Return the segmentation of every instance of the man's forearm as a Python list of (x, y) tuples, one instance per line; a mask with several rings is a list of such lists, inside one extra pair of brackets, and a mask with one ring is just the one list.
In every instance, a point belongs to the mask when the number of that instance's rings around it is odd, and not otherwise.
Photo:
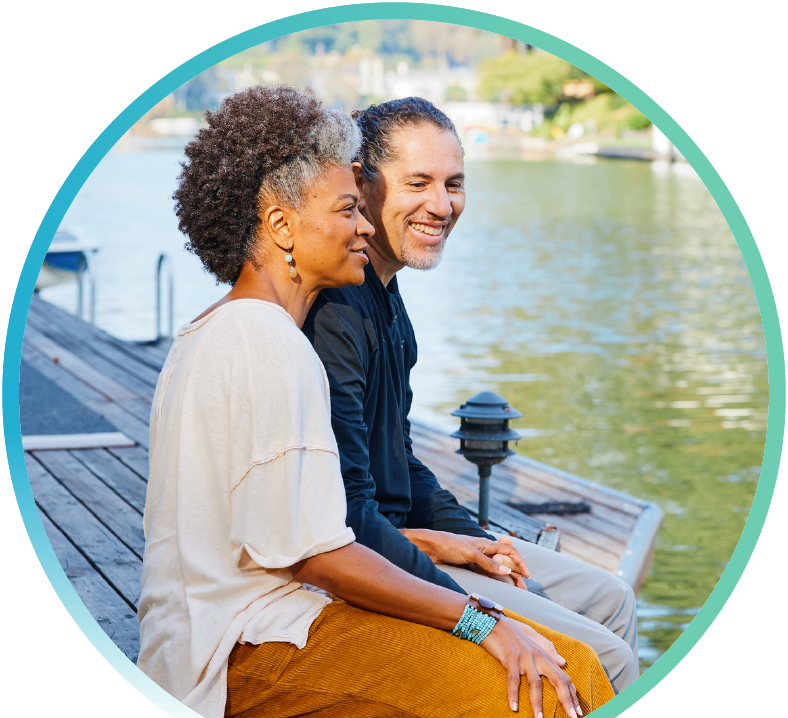
[(414, 529), (404, 528), (397, 530), (421, 551), (430, 557), (430, 559), (435, 563), (435, 558), (430, 554), (429, 547), (429, 543), (428, 539), (430, 534), (437, 533), (429, 529)]
[(336, 550), (317, 555), (302, 562), (296, 569), (294, 577), (297, 581), (311, 584), (330, 592), (359, 608), (405, 620), (445, 630), (452, 630), (460, 619), (466, 604), (466, 598), (452, 590), (431, 584), (407, 573), (373, 551), (355, 542)]

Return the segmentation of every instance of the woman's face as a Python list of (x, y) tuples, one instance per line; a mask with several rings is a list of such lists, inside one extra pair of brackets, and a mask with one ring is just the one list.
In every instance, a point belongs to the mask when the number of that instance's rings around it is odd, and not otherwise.
[(303, 283), (318, 289), (362, 284), (364, 280), (364, 268), (369, 261), (366, 254), (367, 240), (375, 230), (359, 211), (359, 194), (351, 167), (330, 166), (318, 178), (309, 192), (301, 208), (292, 218), (293, 264)]

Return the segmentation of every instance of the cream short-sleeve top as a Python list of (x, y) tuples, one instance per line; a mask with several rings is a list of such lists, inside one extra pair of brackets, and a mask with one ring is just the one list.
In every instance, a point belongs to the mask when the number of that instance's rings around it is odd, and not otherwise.
[(310, 625), (331, 598), (293, 580), (290, 569), (297, 561), (350, 544), (355, 536), (345, 523), (346, 503), (335, 439), (331, 428), (328, 380), (320, 360), (290, 315), (276, 304), (248, 299), (226, 303), (198, 321), (180, 328), (157, 384), (151, 414), (150, 471), (144, 520), (146, 543), (139, 614), (142, 644), (137, 666), (172, 695), (207, 718), (221, 718), (225, 712), (227, 660), (236, 643), (288, 642), (304, 647)]

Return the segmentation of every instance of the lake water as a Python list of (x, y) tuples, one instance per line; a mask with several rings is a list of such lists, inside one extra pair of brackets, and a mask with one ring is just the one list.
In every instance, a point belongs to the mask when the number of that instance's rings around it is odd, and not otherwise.
[[(442, 265), (432, 272), (401, 271), (400, 284), (419, 341), (419, 361), (413, 377), (415, 417), (446, 428), (455, 428), (449, 412), (478, 390), (495, 390), (525, 415), (516, 425), (525, 435), (517, 450), (544, 462), (659, 503), (666, 513), (651, 569), (639, 596), (641, 667), (649, 667), (685, 629), (713, 589), (737, 543), (755, 491), (764, 447), (768, 393), (764, 341), (754, 292), (735, 240), (706, 188), (689, 167), (621, 161), (571, 162), (504, 160), (468, 160), (468, 208), (450, 238)], [(183, 251), (170, 199), (181, 155), (180, 147), (146, 142), (108, 153), (76, 198), (62, 224), (101, 245), (93, 266), (97, 277), (97, 325), (125, 339), (151, 339), (155, 334), (155, 264), (160, 251), (171, 254), (176, 277), (175, 326), (191, 320), (226, 291), (204, 274), (197, 259)], [(72, 311), (76, 303), (73, 285), (46, 289), (41, 296)]]

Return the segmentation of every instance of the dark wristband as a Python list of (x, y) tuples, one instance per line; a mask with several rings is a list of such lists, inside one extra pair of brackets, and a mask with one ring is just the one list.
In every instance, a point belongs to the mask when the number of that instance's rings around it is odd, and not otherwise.
[(486, 614), (491, 616), (497, 620), (500, 620), (503, 616), (503, 606), (492, 601), (476, 593), (473, 593), (468, 596), (467, 603), (475, 609)]

